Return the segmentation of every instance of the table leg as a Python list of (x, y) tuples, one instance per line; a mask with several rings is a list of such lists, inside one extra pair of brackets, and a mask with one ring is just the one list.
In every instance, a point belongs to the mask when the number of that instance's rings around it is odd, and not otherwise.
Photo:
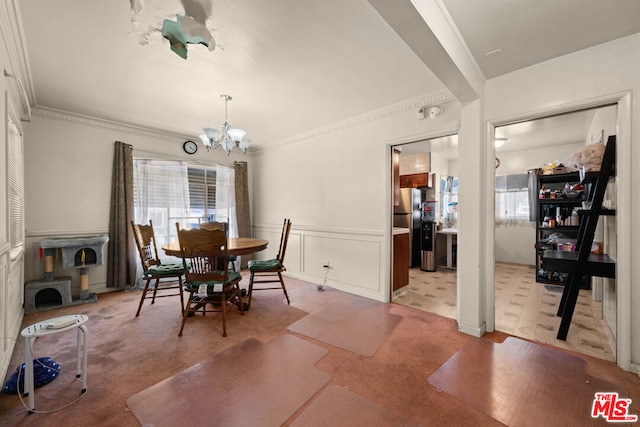
[[(27, 408), (30, 413), (34, 412), (35, 405), (34, 402), (34, 381), (33, 362), (31, 352), (31, 348), (32, 338), (26, 338), (25, 361), (25, 374), (23, 391), (26, 391), (28, 398), (28, 403)], [(20, 392), (19, 389), (19, 383), (18, 386), (18, 392)]]
[[(88, 331), (84, 325), (80, 325), (78, 328), (78, 358), (78, 374), (82, 376), (83, 382), (82, 389), (82, 393), (87, 392), (87, 349)], [(82, 331), (82, 367), (80, 371), (80, 334)]]

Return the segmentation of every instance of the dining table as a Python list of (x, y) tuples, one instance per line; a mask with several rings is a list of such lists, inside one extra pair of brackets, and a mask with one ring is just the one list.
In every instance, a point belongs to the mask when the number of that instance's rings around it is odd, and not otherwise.
[[(228, 245), (227, 250), (229, 254), (239, 256), (261, 251), (267, 248), (269, 242), (263, 239), (242, 237), (236, 238), (228, 238)], [(181, 251), (178, 241), (173, 241), (162, 245), (162, 250), (169, 256), (181, 257)]]
[[(228, 243), (227, 250), (230, 255), (235, 255), (237, 256), (250, 254), (256, 252), (261, 251), (267, 248), (269, 242), (263, 239), (242, 237), (236, 238), (228, 238)], [(180, 246), (178, 241), (173, 241), (162, 245), (162, 250), (169, 256), (182, 257), (181, 253)], [(243, 307), (242, 310), (247, 311), (249, 307), (248, 303), (243, 303)], [(239, 302), (234, 305), (239, 305), (240, 301)]]

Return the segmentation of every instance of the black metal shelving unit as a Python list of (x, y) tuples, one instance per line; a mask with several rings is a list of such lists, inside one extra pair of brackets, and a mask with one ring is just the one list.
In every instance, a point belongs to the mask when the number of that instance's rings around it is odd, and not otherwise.
[[(536, 212), (537, 216), (535, 256), (536, 274), (536, 281), (544, 284), (559, 285), (563, 286), (566, 282), (567, 274), (562, 272), (557, 272), (543, 269), (542, 264), (542, 260), (545, 250), (553, 249), (557, 249), (557, 245), (544, 242), (552, 233), (561, 233), (572, 239), (577, 239), (579, 226), (559, 225), (552, 227), (542, 225), (545, 217), (545, 210), (554, 210), (558, 207), (565, 210), (571, 210), (577, 207), (581, 207), (583, 199), (579, 198), (538, 198)], [(542, 187), (553, 190), (562, 190), (565, 184), (576, 184), (580, 182), (580, 177), (578, 172), (560, 174), (542, 175), (537, 175), (537, 193), (539, 194)], [(583, 286), (587, 286), (588, 281), (584, 281), (587, 282)]]
[(607, 142), (600, 170), (601, 171), (587, 174), (584, 181), (591, 184), (588, 199), (591, 204), (591, 209), (578, 211), (580, 223), (576, 245), (576, 250), (571, 252), (567, 251), (549, 250), (544, 251), (542, 258), (542, 265), (547, 271), (562, 272), (568, 275), (557, 314), (562, 317), (560, 327), (556, 337), (561, 340), (566, 339), (582, 281), (591, 276), (615, 278), (615, 261), (605, 254), (594, 254), (591, 249), (598, 220), (600, 216), (615, 215), (615, 210), (605, 209), (602, 205), (608, 181), (614, 176), (616, 148), (616, 136), (610, 136)]

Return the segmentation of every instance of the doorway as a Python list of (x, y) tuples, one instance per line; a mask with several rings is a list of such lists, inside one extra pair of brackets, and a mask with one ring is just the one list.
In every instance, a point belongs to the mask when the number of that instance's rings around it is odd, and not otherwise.
[[(400, 178), (423, 173), (431, 174), (431, 189), (402, 189), (420, 195), (419, 203), (429, 201), (434, 208), (433, 245), (430, 249), (433, 257), (433, 265), (422, 259), (420, 246), (416, 249), (420, 257), (409, 264), (407, 282), (403, 287), (392, 284), (391, 302), (397, 303), (453, 319), (457, 319), (457, 275), (455, 267), (455, 253), (457, 237), (457, 215), (454, 211), (457, 203), (457, 190), (458, 142), (457, 135), (447, 135), (390, 147), (397, 156), (397, 171), (394, 175), (394, 190), (400, 191)], [(413, 243), (411, 251), (415, 252), (415, 246), (421, 243), (421, 231), (419, 227), (414, 231), (410, 231)], [(397, 268), (395, 242), (392, 246), (393, 268)], [(414, 218), (421, 224), (422, 213), (418, 205)], [(394, 208), (394, 216), (406, 214)], [(394, 272), (392, 279), (397, 276)], [(393, 241), (397, 241), (395, 234)]]
[[(577, 227), (565, 223), (551, 230), (542, 229), (549, 226), (535, 209), (542, 209), (537, 194), (527, 197), (533, 181), (529, 181), (529, 188), (518, 183), (518, 176), (534, 174), (545, 166), (554, 167), (558, 174), (565, 172), (562, 168), (567, 165), (567, 158), (588, 144), (606, 142), (607, 135), (615, 135), (618, 115), (616, 103), (541, 118), (496, 126), (494, 130), (496, 161), (496, 219), (494, 227), (495, 330), (611, 361), (616, 361), (616, 294), (615, 279), (592, 278), (587, 289), (580, 290), (579, 304), (566, 341), (556, 339), (560, 318), (555, 315), (563, 288), (563, 275), (543, 270), (538, 256), (543, 240), (552, 244), (569, 242), (577, 236)], [(615, 254), (617, 244), (615, 215), (600, 220), (595, 241), (605, 241)], [(564, 214), (566, 210), (563, 199), (556, 204), (542, 205), (547, 211), (551, 206)], [(518, 212), (522, 207), (522, 192), (525, 193), (527, 215), (518, 217)], [(615, 204), (615, 179), (613, 186), (607, 193), (609, 200)]]

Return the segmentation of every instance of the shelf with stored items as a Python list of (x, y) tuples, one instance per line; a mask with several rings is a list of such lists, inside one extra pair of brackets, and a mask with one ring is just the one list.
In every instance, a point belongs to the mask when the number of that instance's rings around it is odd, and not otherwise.
[[(568, 277), (566, 273), (553, 271), (543, 268), (542, 258), (546, 250), (571, 250), (575, 245), (578, 235), (580, 218), (577, 213), (582, 204), (586, 193), (584, 185), (580, 185), (580, 177), (578, 172), (551, 174), (547, 175), (537, 174), (537, 191), (538, 197), (536, 207), (536, 240), (535, 249), (536, 281), (545, 284), (564, 285)], [(586, 279), (583, 287), (589, 286)]]
[(542, 267), (548, 271), (567, 274), (567, 278), (558, 310), (557, 315), (562, 317), (557, 336), (559, 340), (566, 340), (582, 281), (592, 276), (610, 278), (615, 278), (616, 269), (615, 261), (602, 251), (602, 247), (597, 245), (597, 250), (594, 251), (594, 236), (599, 217), (615, 215), (615, 210), (603, 208), (604, 196), (609, 180), (614, 177), (614, 169), (616, 150), (616, 136), (610, 136), (605, 147), (599, 171), (586, 174), (582, 178), (581, 182), (590, 186), (584, 206), (589, 209), (579, 209), (575, 212), (579, 218), (579, 226), (575, 249), (571, 251), (545, 250), (542, 257)]

